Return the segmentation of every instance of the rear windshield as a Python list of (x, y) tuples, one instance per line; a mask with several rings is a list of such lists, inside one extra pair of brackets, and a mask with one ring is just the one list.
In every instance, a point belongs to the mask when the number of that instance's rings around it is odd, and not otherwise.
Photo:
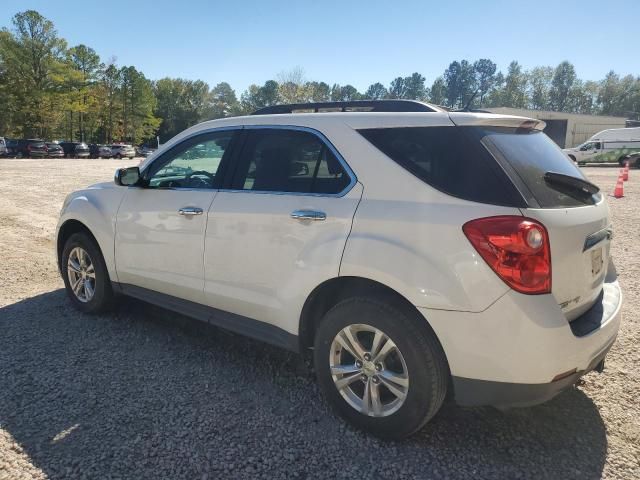
[(469, 131), (508, 169), (513, 169), (512, 177), (527, 199), (530, 206), (545, 208), (561, 208), (579, 206), (596, 203), (602, 195), (585, 196), (553, 185), (545, 181), (545, 173), (552, 172), (587, 180), (582, 172), (560, 149), (547, 135), (539, 131), (523, 130), (511, 128), (474, 128)]

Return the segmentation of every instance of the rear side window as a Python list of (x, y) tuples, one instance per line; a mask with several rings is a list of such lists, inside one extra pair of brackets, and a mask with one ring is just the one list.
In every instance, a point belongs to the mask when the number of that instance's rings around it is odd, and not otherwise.
[(584, 175), (547, 135), (542, 132), (499, 127), (483, 128), (474, 127), (469, 129), (472, 135), (476, 138), (499, 160), (507, 164), (506, 168), (513, 169), (512, 177), (521, 184), (521, 190), (528, 190), (538, 206), (529, 201), (531, 207), (552, 208), (562, 208), (580, 206), (597, 202), (600, 198), (600, 193), (590, 197), (572, 195), (570, 191), (563, 191), (545, 181), (545, 173), (550, 172), (566, 175), (582, 179), (586, 179)]
[(520, 207), (525, 206), (522, 197), (496, 161), (480, 143), (465, 134), (464, 129), (457, 127), (405, 127), (399, 128), (365, 129), (359, 131), (367, 140), (393, 160), (414, 175), (435, 188), (451, 195), (467, 200), (484, 203)]
[(238, 169), (233, 182), (233, 188), (254, 191), (329, 194), (340, 194), (351, 182), (350, 177), (329, 147), (317, 136), (309, 132), (304, 131), (269, 128), (250, 130), (241, 157)]

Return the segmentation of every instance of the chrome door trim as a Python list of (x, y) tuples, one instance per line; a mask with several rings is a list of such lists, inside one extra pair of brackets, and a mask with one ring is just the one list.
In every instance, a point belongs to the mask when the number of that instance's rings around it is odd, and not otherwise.
[(303, 220), (322, 221), (326, 219), (327, 217), (325, 212), (313, 210), (308, 210), (303, 209), (299, 210), (295, 210), (290, 214), (291, 218), (299, 220)]
[(203, 209), (198, 207), (183, 207), (178, 210), (178, 214), (182, 216), (193, 216), (202, 215), (203, 213)]

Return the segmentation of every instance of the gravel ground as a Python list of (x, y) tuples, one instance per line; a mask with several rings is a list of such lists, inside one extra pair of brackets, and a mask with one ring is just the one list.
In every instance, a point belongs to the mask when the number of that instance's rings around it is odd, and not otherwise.
[[(640, 253), (637, 246), (640, 220), (640, 171), (632, 170), (623, 199), (609, 199), (615, 231), (613, 250), (625, 295), (622, 330), (607, 360), (605, 375), (589, 373), (581, 384), (542, 406), (500, 412), (491, 408), (463, 409), (449, 405), (417, 436), (402, 442), (384, 442), (351, 429), (329, 412), (312, 377), (297, 356), (134, 301), (125, 301), (116, 313), (94, 317), (76, 313), (66, 299), (55, 266), (53, 235), (59, 209), (67, 191), (111, 178), (115, 168), (130, 162), (99, 160), (0, 160), (0, 474), (0, 479), (81, 478), (428, 478), (640, 478), (640, 334)], [(586, 174), (606, 192), (612, 192), (618, 170), (585, 168)]]

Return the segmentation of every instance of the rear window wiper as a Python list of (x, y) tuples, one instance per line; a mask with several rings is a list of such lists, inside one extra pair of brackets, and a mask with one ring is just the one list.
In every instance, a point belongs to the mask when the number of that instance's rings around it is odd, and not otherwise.
[(577, 177), (550, 171), (549, 171), (544, 174), (544, 179), (546, 183), (550, 184), (550, 186), (557, 186), (572, 190), (577, 193), (589, 196), (596, 194), (600, 191), (599, 187), (588, 181)]

